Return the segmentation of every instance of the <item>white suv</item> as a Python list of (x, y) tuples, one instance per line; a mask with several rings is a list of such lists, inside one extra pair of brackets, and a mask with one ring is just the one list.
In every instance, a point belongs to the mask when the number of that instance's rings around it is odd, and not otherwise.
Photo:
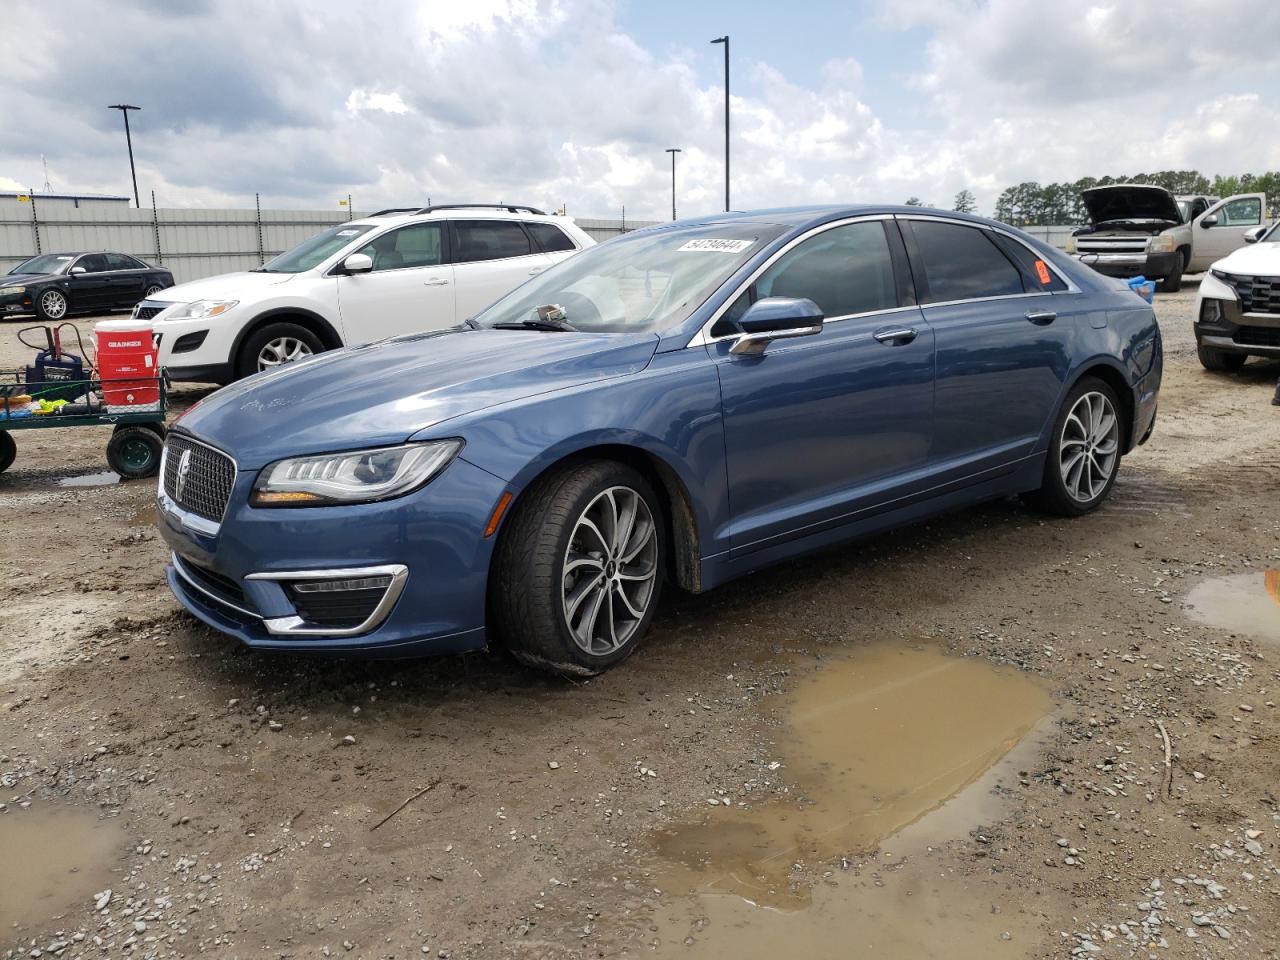
[(171, 287), (137, 304), (133, 317), (152, 320), (159, 343), (160, 363), (174, 380), (226, 383), (264, 369), (322, 351), (408, 333), (450, 327), (471, 316), (543, 270), (595, 242), (569, 219), (519, 205), (440, 205), (418, 209), (392, 209), (332, 227), (252, 271), (220, 275)]

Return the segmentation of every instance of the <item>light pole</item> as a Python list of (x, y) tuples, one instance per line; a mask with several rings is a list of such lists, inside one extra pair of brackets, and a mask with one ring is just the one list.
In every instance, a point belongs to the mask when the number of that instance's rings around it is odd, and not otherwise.
[(730, 37), (726, 35), (709, 42), (724, 45), (724, 78), (725, 100), (724, 115), (725, 137), (725, 212), (730, 211), (730, 64)]
[(672, 221), (676, 221), (676, 154), (683, 151), (679, 148), (668, 148), (665, 152), (671, 154), (672, 178)]
[(109, 105), (109, 109), (121, 110), (124, 120), (133, 188), (135, 196), (135, 205), (140, 209), (140, 202), (139, 198), (131, 139), (131, 134), (128, 116), (129, 111), (136, 111), (142, 108), (129, 104)]

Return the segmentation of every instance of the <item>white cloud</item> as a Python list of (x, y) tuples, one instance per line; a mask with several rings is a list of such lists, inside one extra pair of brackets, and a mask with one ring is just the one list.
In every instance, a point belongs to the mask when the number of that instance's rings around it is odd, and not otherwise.
[[(681, 214), (718, 210), (723, 199), (722, 89), (699, 82), (697, 51), (681, 50), (658, 57), (620, 29), (612, 0), (446, 0), (378, 6), (376, 14), (351, 19), (345, 7), (229, 0), (139, 6), (19, 1), (11, 16), (33, 40), (13, 48), (0, 82), (8, 117), (5, 177), (41, 183), (39, 154), (48, 152), (51, 175), (60, 188), (119, 193), (129, 185), (119, 117), (104, 104), (128, 98), (145, 107), (133, 119), (140, 186), (166, 205), (248, 205), (258, 190), (266, 206), (329, 206), (351, 191), (359, 208), (446, 201), (517, 200), (587, 215), (665, 218), (670, 211), (670, 147), (681, 147), (677, 173)], [(967, 186), (989, 211), (1000, 188), (1018, 181), (1193, 166), (1211, 174), (1280, 168), (1280, 121), (1267, 93), (1280, 87), (1280, 66), (1251, 40), (1280, 34), (1280, 7), (1271, 0), (1239, 0), (1207, 10), (1194, 0), (1137, 0), (1081, 6), (1012, 0), (899, 0), (877, 22), (922, 30), (928, 39), (909, 82), (929, 120), (924, 129), (875, 110), (862, 65), (852, 58), (825, 63), (813, 85), (800, 84), (772, 62), (734, 62), (742, 83), (733, 97), (733, 202), (739, 209), (819, 201), (900, 201), (913, 194), (942, 205)]]

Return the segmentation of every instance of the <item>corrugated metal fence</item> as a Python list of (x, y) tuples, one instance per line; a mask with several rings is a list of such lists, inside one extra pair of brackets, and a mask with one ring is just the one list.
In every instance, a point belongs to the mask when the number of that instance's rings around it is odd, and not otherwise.
[[(0, 199), (0, 274), (39, 252), (110, 250), (128, 253), (171, 269), (178, 283), (227, 272), (253, 268), (321, 230), (348, 220), (347, 214), (331, 211), (179, 208), (135, 209), (109, 205), (41, 203), (37, 194), (31, 201)], [(597, 242), (646, 225), (649, 221), (575, 220)]]

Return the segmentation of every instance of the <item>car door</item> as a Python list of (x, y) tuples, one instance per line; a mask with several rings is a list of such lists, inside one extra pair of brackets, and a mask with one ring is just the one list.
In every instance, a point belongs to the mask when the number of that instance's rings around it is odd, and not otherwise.
[(449, 221), (451, 226), (457, 293), (455, 303), (456, 319), (460, 321), (476, 314), (552, 264), (552, 257), (537, 250), (531, 238), (519, 221), (460, 218)]
[(93, 253), (80, 256), (69, 270), (69, 299), (73, 309), (109, 307), (112, 297), (111, 291), (113, 278), (109, 272), (105, 254)]
[[(870, 218), (824, 226), (793, 245), (767, 266), (712, 327), (708, 351), (715, 362), (721, 387), (733, 554), (739, 556), (840, 523), (897, 497), (927, 462), (933, 410), (933, 334), (918, 308), (912, 304), (901, 240), (890, 218)], [(753, 301), (770, 296), (811, 298), (825, 312), (823, 330), (816, 336), (771, 342), (760, 355), (735, 355), (730, 351), (736, 338), (733, 322)]]
[(111, 281), (107, 291), (110, 297), (110, 306), (117, 308), (131, 308), (143, 297), (146, 283), (147, 267), (134, 258), (123, 254), (111, 252), (104, 254)]
[(374, 266), (369, 273), (337, 274), (338, 300), (346, 344), (358, 344), (399, 335), (448, 327), (454, 325), (454, 296), (453, 269), (448, 260), (445, 221), (436, 220), (409, 224), (379, 235), (356, 251), (371, 257)]
[[(995, 476), (1013, 469), (1019, 460), (1032, 454), (1060, 396), (1070, 367), (1072, 339), (1079, 324), (1105, 323), (1105, 316), (1081, 313), (1079, 297), (1057, 298), (1068, 286), (1050, 264), (1014, 238), (1004, 238), (978, 225), (940, 219), (901, 218), (922, 311), (934, 334), (936, 358), (935, 412), (931, 464), (935, 484)], [(1033, 267), (1033, 280), (1002, 246), (1006, 243), (1021, 245)]]
[(1198, 272), (1207, 269), (1212, 263), (1245, 245), (1245, 234), (1252, 228), (1262, 225), (1265, 206), (1265, 194), (1248, 194), (1229, 197), (1211, 206), (1192, 222), (1192, 252), (1189, 271)]

